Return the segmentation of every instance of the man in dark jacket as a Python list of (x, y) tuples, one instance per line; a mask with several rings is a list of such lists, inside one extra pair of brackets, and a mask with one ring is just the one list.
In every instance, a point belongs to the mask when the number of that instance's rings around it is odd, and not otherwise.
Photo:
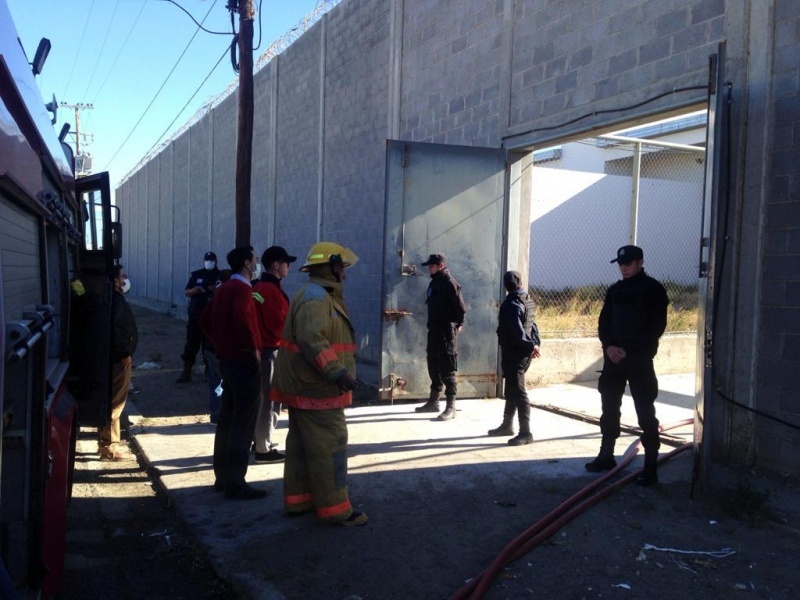
[(534, 442), (530, 429), (530, 408), (525, 383), (525, 374), (530, 366), (532, 359), (540, 356), (540, 339), (537, 326), (534, 319), (535, 304), (522, 287), (522, 277), (518, 271), (509, 271), (504, 274), (503, 283), (508, 295), (500, 307), (497, 332), (499, 345), (501, 349), (501, 365), (504, 381), (505, 409), (502, 423), (498, 428), (487, 431), (489, 436), (514, 436), (513, 424), (514, 416), (518, 412), (520, 425), (519, 434), (508, 441), (509, 445), (526, 445)]
[(427, 266), (431, 279), (427, 291), (426, 303), (428, 312), (427, 325), (428, 331), (426, 351), (427, 367), (431, 382), (429, 399), (425, 404), (416, 408), (415, 412), (440, 412), (439, 397), (444, 387), (446, 398), (446, 408), (436, 419), (442, 421), (455, 418), (457, 355), (456, 337), (463, 327), (466, 309), (461, 293), (461, 286), (450, 274), (446, 267), (446, 257), (441, 254), (432, 254), (421, 266)]
[(191, 381), (191, 370), (202, 344), (202, 331), (199, 324), (200, 317), (213, 292), (220, 283), (220, 272), (217, 265), (217, 258), (215, 252), (207, 252), (204, 256), (204, 268), (192, 272), (184, 290), (184, 295), (189, 299), (186, 341), (181, 357), (183, 361), (183, 371), (176, 380), (177, 384)]
[(668, 299), (666, 291), (658, 281), (646, 274), (643, 268), (643, 250), (636, 246), (628, 245), (620, 248), (611, 263), (617, 262), (622, 278), (608, 289), (599, 318), (598, 331), (604, 354), (604, 363), (598, 386), (602, 403), (601, 429), (602, 439), (599, 455), (584, 467), (591, 472), (607, 471), (615, 466), (614, 445), (620, 434), (620, 407), (626, 384), (629, 383), (637, 414), (645, 456), (644, 470), (636, 483), (646, 486), (657, 482), (657, 462), (660, 445), (659, 426), (654, 404), (658, 394), (658, 384), (652, 361), (657, 354), (659, 339), (666, 329)]
[(127, 278), (122, 265), (115, 265), (114, 270), (114, 291), (112, 299), (111, 366), (111, 408), (110, 421), (101, 427), (99, 433), (99, 452), (101, 459), (115, 461), (133, 458), (128, 449), (120, 444), (120, 418), (125, 406), (132, 377), (132, 355), (136, 349), (138, 341), (138, 331), (134, 316), (123, 295), (129, 286)]

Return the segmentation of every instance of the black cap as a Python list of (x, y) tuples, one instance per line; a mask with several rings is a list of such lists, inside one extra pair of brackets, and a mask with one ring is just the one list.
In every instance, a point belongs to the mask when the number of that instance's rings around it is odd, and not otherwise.
[(264, 266), (268, 265), (269, 263), (277, 261), (291, 263), (296, 261), (298, 257), (289, 255), (283, 247), (277, 246), (272, 246), (267, 248), (262, 255), (261, 261)]
[(446, 256), (442, 254), (430, 254), (428, 260), (422, 263), (422, 266), (436, 265), (441, 264), (446, 264)]
[(522, 285), (522, 277), (520, 273), (516, 271), (507, 271), (504, 275), (503, 280), (504, 286), (508, 287), (509, 285), (513, 285), (515, 289), (519, 289)]
[(633, 245), (626, 245), (618, 249), (616, 258), (609, 262), (613, 263), (617, 262), (622, 263), (629, 263), (636, 260), (643, 260), (643, 251), (640, 247)]
[(210, 251), (205, 253), (204, 258), (205, 261), (217, 261), (217, 257), (215, 253)]

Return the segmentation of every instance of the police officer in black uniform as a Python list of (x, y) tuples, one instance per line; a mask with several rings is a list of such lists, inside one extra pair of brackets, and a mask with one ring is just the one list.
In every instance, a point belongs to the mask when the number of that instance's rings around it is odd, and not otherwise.
[(615, 466), (614, 445), (620, 434), (620, 407), (626, 384), (629, 384), (642, 434), (641, 438), (645, 453), (645, 464), (643, 472), (636, 483), (645, 486), (658, 482), (657, 463), (660, 441), (654, 403), (658, 394), (658, 384), (653, 364), (658, 349), (659, 339), (666, 329), (668, 300), (665, 288), (656, 280), (646, 274), (643, 268), (643, 252), (640, 247), (630, 245), (619, 248), (617, 256), (611, 263), (617, 262), (622, 278), (608, 289), (599, 318), (598, 330), (604, 353), (604, 363), (598, 386), (602, 403), (601, 429), (602, 439), (599, 455), (584, 467), (591, 472), (607, 471)]
[(457, 355), (456, 338), (463, 326), (466, 309), (461, 293), (461, 286), (450, 274), (446, 267), (446, 257), (441, 254), (432, 254), (421, 266), (427, 266), (431, 279), (427, 291), (426, 303), (428, 314), (427, 325), (428, 331), (426, 351), (427, 367), (431, 382), (429, 400), (423, 405), (414, 409), (418, 412), (440, 412), (439, 397), (444, 386), (446, 397), (446, 408), (436, 419), (443, 421), (455, 418)]
[(189, 299), (186, 341), (181, 357), (183, 361), (183, 371), (176, 380), (177, 384), (191, 381), (191, 369), (195, 362), (196, 356), (201, 347), (203, 335), (199, 325), (199, 319), (214, 290), (220, 282), (220, 272), (217, 266), (217, 257), (215, 253), (209, 251), (204, 254), (204, 268), (192, 272), (185, 288), (184, 294)]
[(487, 431), (489, 436), (514, 436), (513, 426), (514, 416), (518, 413), (520, 429), (519, 434), (508, 441), (509, 445), (517, 446), (531, 444), (534, 440), (530, 430), (530, 408), (525, 383), (525, 375), (531, 364), (532, 359), (540, 356), (540, 339), (538, 329), (534, 319), (535, 313), (535, 304), (533, 300), (522, 287), (522, 275), (516, 271), (508, 271), (504, 274), (503, 282), (507, 295), (500, 307), (497, 332), (498, 342), (501, 349), (501, 366), (504, 379), (505, 405), (502, 424), (498, 428)]

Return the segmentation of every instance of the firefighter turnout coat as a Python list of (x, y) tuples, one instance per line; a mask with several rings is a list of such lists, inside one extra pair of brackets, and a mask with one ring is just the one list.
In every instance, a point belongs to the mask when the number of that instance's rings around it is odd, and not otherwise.
[(343, 300), (342, 284), (331, 275), (312, 274), (292, 299), (284, 328), (273, 377), (271, 397), (273, 401), (304, 410), (325, 410), (345, 407), (352, 404), (352, 392), (342, 392), (335, 382), (345, 370), (355, 379), (355, 334)]

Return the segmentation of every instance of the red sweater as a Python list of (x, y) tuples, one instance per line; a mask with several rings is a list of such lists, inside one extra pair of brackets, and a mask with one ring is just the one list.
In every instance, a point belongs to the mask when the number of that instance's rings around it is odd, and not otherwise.
[(280, 279), (268, 274), (265, 279), (255, 284), (253, 291), (260, 332), (262, 347), (273, 349), (279, 347), (282, 333), (289, 307), (289, 300), (282, 289)]
[(251, 286), (240, 280), (231, 278), (220, 286), (214, 293), (211, 300), (203, 311), (200, 321), (201, 328), (206, 336), (210, 339), (219, 358), (223, 360), (232, 360), (250, 358), (255, 358), (255, 351), (262, 347)]

